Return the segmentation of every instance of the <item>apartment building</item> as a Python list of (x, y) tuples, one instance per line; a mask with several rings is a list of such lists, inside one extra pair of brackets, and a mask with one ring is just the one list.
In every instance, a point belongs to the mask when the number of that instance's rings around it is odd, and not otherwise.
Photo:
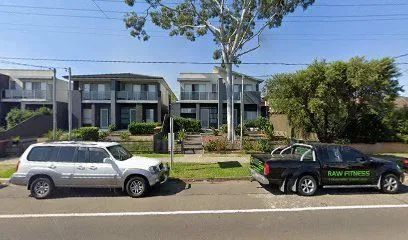
[[(174, 114), (178, 116), (200, 120), (203, 129), (208, 129), (212, 127), (218, 128), (227, 123), (227, 104), (225, 80), (226, 78), (226, 73), (223, 68), (215, 67), (212, 73), (180, 73), (178, 80), (180, 84), (180, 99), (174, 107)], [(263, 80), (248, 76), (237, 72), (233, 72), (234, 82), (233, 90), (234, 102), (234, 125), (237, 126), (240, 122), (242, 82), (242, 77), (244, 84), (244, 97), (243, 101), (244, 111), (244, 120), (254, 119), (261, 114), (261, 98), (260, 85)]]
[[(0, 89), (1, 93), (0, 104), (0, 124), (4, 126), (7, 113), (14, 108), (31, 110), (35, 110), (44, 106), (51, 109), (53, 108), (52, 102), (53, 90), (53, 70), (40, 70), (18, 69), (0, 69)], [(57, 78), (56, 83), (57, 94), (56, 95), (57, 106), (58, 128), (67, 128), (67, 113), (68, 91), (68, 82)]]
[(71, 77), (73, 83), (73, 127), (90, 126), (96, 126), (105, 130), (111, 124), (116, 125), (119, 129), (123, 129), (127, 128), (130, 122), (162, 122), (164, 115), (168, 113), (171, 99), (174, 95), (163, 77), (149, 76), (130, 73), (115, 73), (111, 74), (75, 75)]

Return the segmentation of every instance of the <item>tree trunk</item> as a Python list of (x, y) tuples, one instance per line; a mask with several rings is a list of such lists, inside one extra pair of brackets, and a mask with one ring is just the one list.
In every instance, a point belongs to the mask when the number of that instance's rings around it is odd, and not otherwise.
[(234, 132), (234, 128), (232, 120), (232, 113), (233, 115), (232, 106), (232, 98), (233, 90), (232, 92), (233, 87), (231, 83), (232, 81), (232, 65), (231, 63), (227, 63), (226, 65), (225, 63), (226, 69), (226, 73), (227, 77), (226, 81), (226, 85), (227, 105), (227, 127), (228, 129), (227, 134), (227, 138), (230, 142), (231, 141), (233, 140)]

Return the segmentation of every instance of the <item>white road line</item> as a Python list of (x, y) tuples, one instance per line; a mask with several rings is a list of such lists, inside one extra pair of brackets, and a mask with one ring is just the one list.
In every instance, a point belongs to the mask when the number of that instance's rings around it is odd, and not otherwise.
[(191, 215), (214, 214), (225, 214), (248, 213), (262, 213), (285, 212), (293, 212), (316, 211), (339, 210), (364, 209), (378, 209), (401, 208), (408, 208), (408, 204), (404, 204), (400, 205), (365, 205), (343, 206), (316, 207), (294, 208), (261, 209), (247, 209), (225, 210), (208, 210), (186, 211), (175, 211), (153, 212), (110, 212), (102, 213), (104, 212), (96, 213), (67, 213), (45, 214), (16, 214), (0, 215), (0, 219), (25, 218), (53, 218), (76, 217), (110, 217), (133, 216), (149, 216), (172, 215)]

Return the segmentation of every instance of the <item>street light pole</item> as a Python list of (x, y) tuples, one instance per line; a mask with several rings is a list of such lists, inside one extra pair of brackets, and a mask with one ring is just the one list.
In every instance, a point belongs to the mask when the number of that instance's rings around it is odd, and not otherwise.
[(53, 68), (53, 94), (52, 92), (53, 100), (53, 104), (52, 102), (53, 108), (53, 138), (54, 142), (56, 140), (57, 122), (57, 111), (56, 94), (56, 70), (57, 69)]
[(232, 88), (231, 101), (232, 109), (232, 115), (231, 117), (232, 127), (233, 125), (232, 130), (232, 142), (234, 142), (235, 138), (235, 129), (234, 131), (235, 127), (234, 116), (235, 115), (234, 106), (234, 95), (235, 91), (233, 90), (235, 90), (234, 85), (234, 74), (232, 77), (232, 84), (231, 82)]
[(243, 117), (244, 113), (244, 77), (242, 74), (241, 79), (241, 94), (240, 115), (240, 133), (241, 147), (241, 151), (243, 148), (243, 135), (244, 121)]
[(72, 85), (71, 76), (71, 67), (70, 67), (66, 70), (68, 70), (68, 85), (69, 83), (68, 90), (69, 88), (68, 95), (68, 139), (71, 140), (72, 124), (72, 88), (71, 83)]

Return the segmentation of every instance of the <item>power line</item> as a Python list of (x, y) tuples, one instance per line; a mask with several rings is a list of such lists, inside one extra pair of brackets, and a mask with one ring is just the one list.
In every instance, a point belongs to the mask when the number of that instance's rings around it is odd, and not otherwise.
[(398, 58), (399, 58), (403, 57), (408, 56), (408, 53), (404, 53), (406, 54), (403, 54), (393, 57), (397, 59)]
[(52, 67), (37, 65), (28, 64), (16, 62), (5, 60), (0, 60), (0, 62), (7, 64), (15, 65), (24, 66), (33, 67), (45, 69), (53, 69)]
[[(0, 56), (0, 59), (15, 60), (38, 61), (42, 61), (65, 62), (77, 62), (100, 63), (116, 63), (139, 64), (179, 64), (202, 65), (220, 65), (220, 62), (211, 62), (189, 61), (149, 61), (127, 60), (111, 60), (89, 59), (73, 59), (51, 58), (38, 58), (16, 57), (6, 57)], [(310, 64), (304, 63), (296, 63), (274, 62), (243, 62), (242, 65), (274, 65), (297, 66), (307, 66)]]
[[(351, 15), (331, 16), (327, 15), (315, 16), (285, 16), (284, 22), (301, 23), (321, 23), (342, 22), (356, 22), (379, 21), (389, 21), (404, 20), (408, 20), (408, 18), (383, 18), (385, 17), (408, 16), (408, 14), (404, 14), (393, 14), (361, 15)], [(55, 14), (46, 13), (28, 12), (24, 12), (8, 11), (0, 10), (0, 13), (14, 14), (21, 15), (47, 16), (52, 17), (62, 17), (85, 18), (97, 19), (112, 20), (118, 20), (123, 21), (123, 18), (119, 18), (115, 17), (115, 18), (110, 17), (110, 18), (96, 16), (84, 15)], [(331, 19), (309, 20), (305, 21), (293, 20), (285, 20), (287, 18), (331, 18)], [(380, 18), (360, 19), (362, 17), (382, 17)], [(341, 18), (359, 18), (357, 19), (334, 19), (332, 18)], [(256, 20), (256, 22), (266, 23), (266, 20)]]
[[(116, 63), (139, 64), (178, 64), (201, 65), (220, 65), (220, 62), (211, 62), (189, 61), (150, 61), (128, 60), (112, 60), (90, 59), (74, 59), (52, 58), (40, 58), (18, 57), (10, 57), (0, 56), (0, 59), (15, 60), (38, 61), (42, 61), (65, 62), (77, 62), (100, 63)], [(307, 66), (311, 63), (298, 63), (276, 62), (243, 62), (239, 65), (273, 65), (296, 66)], [(408, 65), (408, 62), (398, 62), (395, 64), (402, 65)]]
[[(20, 5), (4, 4), (0, 4), (0, 7), (22, 8), (29, 9), (33, 9), (52, 10), (56, 10), (73, 11), (92, 12), (100, 12), (100, 10), (98, 9), (78, 8), (74, 8), (56, 7), (40, 6)], [(125, 14), (129, 12), (124, 11), (106, 10), (102, 10), (105, 12), (112, 13), (116, 13)], [(137, 12), (141, 14), (144, 13), (146, 12)]]
[(100, 6), (93, 0), (91, 0), (92, 2), (104, 16), (108, 19), (110, 19), (110, 18)]

